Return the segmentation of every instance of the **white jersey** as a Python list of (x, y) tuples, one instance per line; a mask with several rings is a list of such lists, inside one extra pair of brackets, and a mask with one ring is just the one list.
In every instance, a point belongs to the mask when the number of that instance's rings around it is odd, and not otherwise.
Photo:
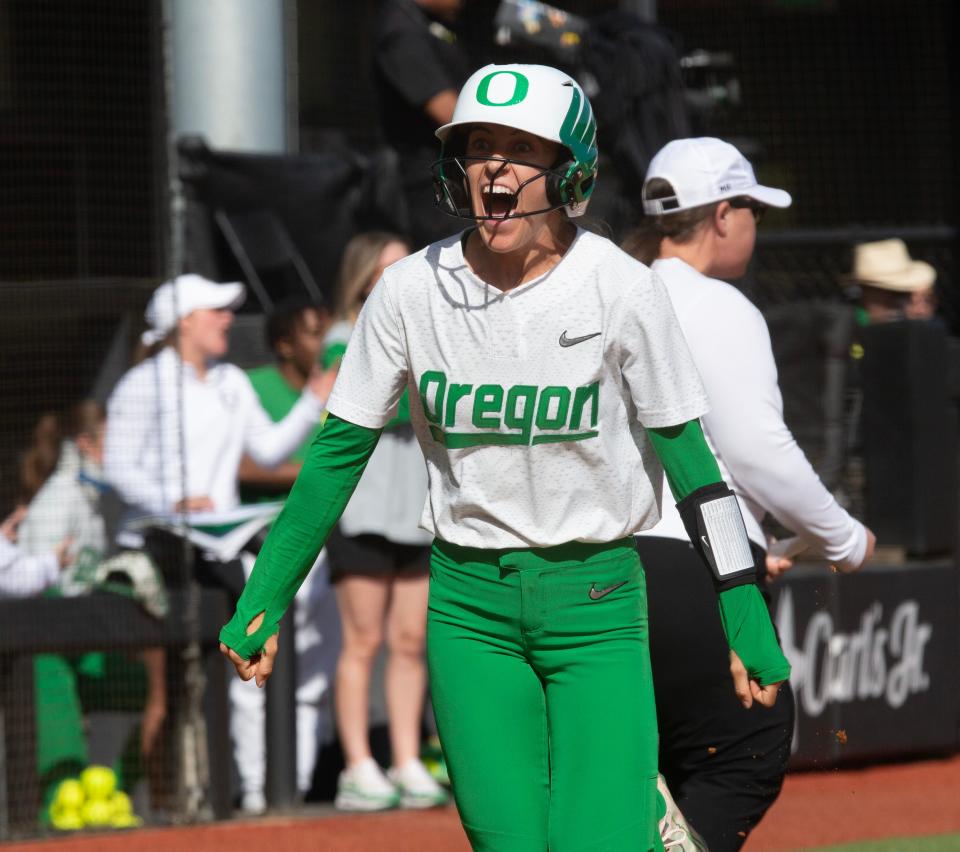
[[(394, 543), (410, 545), (425, 545), (430, 543), (430, 536), (418, 526), (427, 487), (426, 475), (420, 449), (410, 425), (404, 422), (401, 426), (384, 431), (339, 522), (340, 531), (348, 537), (374, 533)], [(353, 325), (341, 320), (329, 329), (324, 344), (348, 343), (353, 332)]]
[[(718, 461), (722, 474), (740, 500), (749, 539), (766, 548), (761, 522), (767, 511), (839, 567), (852, 568), (862, 563), (866, 548), (866, 529), (840, 506), (823, 485), (784, 422), (782, 401), (767, 325), (761, 313), (740, 292), (727, 283), (704, 276), (678, 258), (655, 261), (653, 268), (664, 282), (709, 396), (710, 412), (703, 419), (704, 434)], [(664, 510), (664, 518), (649, 534), (687, 540), (687, 536), (677, 510), (672, 505)]]
[(374, 429), (385, 425), (405, 386), (410, 388), (412, 421), (426, 460), (429, 489), (420, 525), (443, 540), (465, 546), (488, 548), (547, 547), (571, 541), (608, 542), (653, 525), (658, 519), (663, 472), (643, 428), (676, 425), (698, 417), (707, 409), (705, 394), (662, 283), (644, 266), (603, 238), (581, 230), (562, 260), (547, 273), (504, 294), (475, 276), (465, 262), (460, 235), (438, 242), (388, 268), (363, 309), (328, 404), (328, 410), (347, 422)]

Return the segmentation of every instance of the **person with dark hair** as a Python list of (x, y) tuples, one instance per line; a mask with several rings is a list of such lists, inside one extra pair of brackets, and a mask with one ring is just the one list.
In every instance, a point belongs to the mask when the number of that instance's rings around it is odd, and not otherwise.
[(454, 227), (450, 220), (432, 207), (433, 191), (428, 170), (435, 157), (434, 130), (450, 121), (460, 86), (469, 74), (469, 66), (454, 26), (465, 0), (383, 0), (374, 29), (373, 61), (381, 128), (385, 140), (397, 153), (404, 198), (409, 212), (411, 237), (417, 248), (451, 233)]
[(103, 405), (93, 400), (85, 400), (72, 407), (66, 418), (65, 428), (60, 427), (60, 418), (56, 419), (52, 428), (48, 425), (43, 432), (57, 436), (55, 464), (31, 500), (28, 513), (19, 531), (21, 546), (29, 553), (43, 552), (69, 536), (73, 538), (76, 553), (88, 546), (102, 556), (109, 552), (100, 499), (106, 489), (103, 479), (102, 469), (105, 416)]
[(22, 504), (29, 503), (41, 488), (55, 468), (60, 454), (62, 436), (60, 432), (60, 421), (57, 415), (50, 411), (40, 416), (32, 432), (30, 444), (23, 453), (19, 463), (18, 502)]
[[(282, 420), (294, 407), (317, 368), (323, 347), (324, 336), (330, 324), (330, 315), (326, 306), (303, 298), (282, 301), (266, 316), (265, 339), (275, 358), (275, 362), (248, 370), (247, 374), (262, 406), (274, 422)], [(261, 467), (247, 455), (242, 461), (238, 477), (243, 485), (265, 493), (286, 494), (295, 480), (316, 431), (317, 426), (287, 460), (272, 468)]]
[[(321, 552), (306, 582), (297, 593), (294, 610), (296, 634), (297, 789), (302, 796), (308, 792), (312, 781), (319, 747), (330, 733), (329, 688), (339, 646), (339, 628), (334, 597), (330, 594), (326, 552)], [(293, 409), (318, 366), (330, 317), (326, 306), (307, 299), (291, 298), (278, 303), (265, 319), (265, 340), (276, 358), (273, 363), (250, 369), (247, 374), (262, 406), (274, 422), (282, 421)], [(241, 809), (248, 813), (262, 813), (266, 804), (264, 792), (266, 765), (264, 730), (264, 693), (236, 678), (229, 685), (232, 704), (241, 711), (231, 714), (231, 728), (241, 789)], [(245, 454), (238, 475), (244, 490), (273, 499), (287, 495), (318, 432), (318, 425), (285, 461), (273, 468), (262, 467)], [(245, 557), (244, 566), (247, 576), (253, 560)]]
[[(768, 331), (762, 314), (726, 280), (742, 277), (753, 253), (757, 224), (768, 207), (787, 207), (792, 201), (787, 192), (758, 184), (751, 164), (729, 143), (710, 137), (675, 140), (663, 147), (651, 161), (642, 192), (646, 223), (623, 246), (662, 279), (709, 398), (710, 409), (702, 418), (704, 433), (741, 508), (759, 583), (790, 568), (790, 558), (769, 554), (761, 522), (768, 512), (797, 535), (800, 550), (808, 547), (823, 554), (840, 571), (856, 571), (872, 556), (875, 540), (871, 532), (842, 509), (820, 481), (783, 421), (783, 408)], [(661, 521), (638, 535), (637, 547), (647, 572), (651, 659), (660, 730), (660, 768), (682, 812), (712, 852), (738, 850), (779, 793), (790, 754), (795, 709), (788, 683), (774, 709), (763, 712), (741, 705), (728, 690), (730, 663), (719, 644), (724, 630), (687, 526), (677, 511), (665, 505)]]
[(58, 584), (62, 570), (75, 561), (77, 552), (89, 546), (102, 555), (105, 549), (104, 525), (99, 506), (99, 493), (95, 484), (99, 481), (104, 417), (102, 405), (92, 400), (84, 400), (73, 407), (65, 419), (51, 411), (42, 415), (34, 428), (29, 446), (23, 454), (20, 467), (20, 505), (2, 524), (0, 564), (5, 566), (2, 588), (4, 594), (33, 594)]
[[(325, 305), (304, 297), (292, 297), (284, 300), (274, 306), (266, 318), (264, 326), (264, 339), (271, 351), (277, 356), (278, 364), (284, 365), (293, 360), (300, 372), (309, 376), (309, 369), (318, 361), (293, 351), (290, 347), (295, 344), (294, 339), (299, 331), (305, 330), (311, 338), (322, 335), (330, 320), (329, 311)], [(289, 375), (285, 368), (284, 374)]]
[[(109, 490), (102, 473), (105, 421), (104, 407), (96, 400), (82, 400), (62, 418), (52, 415), (40, 434), (59, 436), (55, 466), (28, 505), (19, 530), (19, 546), (28, 558), (41, 559), (53, 550), (61, 553), (61, 568), (67, 568), (52, 586), (51, 594), (73, 595), (86, 592), (109, 577), (129, 581), (132, 593), (155, 617), (165, 614), (166, 600), (155, 568), (142, 554), (111, 559), (112, 545), (102, 503)], [(140, 714), (139, 722), (116, 761), (119, 788), (129, 791), (156, 755), (167, 713), (165, 651), (158, 646), (141, 650), (134, 660), (123, 654), (94, 651), (78, 655), (39, 654), (35, 658), (38, 771), (43, 789), (43, 820), (50, 818), (47, 806), (63, 778), (78, 774), (88, 764), (88, 750), (82, 715), (91, 707), (131, 710)]]
[(269, 534), (233, 617), (221, 632), (221, 647), (242, 678), (264, 683), (274, 668), (279, 620), (341, 514), (406, 390), (413, 429), (426, 461), (428, 489), (420, 524), (432, 534), (426, 649), (434, 710), (460, 817), (474, 850), (510, 850), (661, 849), (658, 825), (667, 808), (657, 795), (657, 735), (643, 570), (632, 535), (658, 521), (664, 468), (684, 519), (696, 531), (703, 571), (726, 630), (717, 642), (730, 659), (727, 687), (745, 705), (773, 705), (789, 671), (759, 591), (740, 510), (705, 442), (698, 419), (707, 409), (706, 395), (662, 284), (656, 276), (609, 241), (574, 224), (587, 208), (597, 175), (596, 122), (583, 88), (568, 73), (542, 65), (509, 64), (481, 67), (463, 85), (451, 123), (437, 130), (442, 152), (433, 170), (443, 210), (467, 221), (466, 229), (389, 266), (367, 300), (351, 336), (329, 404), (329, 415), (278, 521)]

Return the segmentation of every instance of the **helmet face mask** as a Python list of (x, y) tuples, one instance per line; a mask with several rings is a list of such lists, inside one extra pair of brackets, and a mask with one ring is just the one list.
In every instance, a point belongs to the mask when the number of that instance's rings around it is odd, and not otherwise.
[[(499, 220), (511, 218), (519, 218), (551, 212), (570, 203), (566, 196), (570, 182), (565, 180), (571, 167), (577, 167), (569, 161), (565, 161), (552, 168), (544, 169), (542, 165), (518, 159), (493, 156), (468, 156), (463, 155), (439, 159), (432, 165), (436, 203), (441, 210), (451, 216), (473, 220)], [(503, 164), (489, 177), (488, 188), (480, 190), (491, 195), (498, 194), (493, 189), (496, 179), (507, 165), (519, 166), (538, 170), (532, 176), (520, 182), (512, 197), (511, 209), (504, 213), (478, 213), (474, 210), (467, 172), (467, 165), (478, 162), (493, 162)], [(514, 212), (519, 205), (520, 195), (527, 186), (539, 180), (544, 180), (547, 206), (538, 209)]]
[[(441, 156), (432, 166), (437, 207), (449, 215), (472, 220), (516, 218), (544, 213), (563, 207), (570, 218), (584, 214), (595, 183), (597, 167), (596, 126), (591, 107), (581, 88), (572, 78), (554, 68), (532, 65), (489, 65), (473, 74), (461, 91), (452, 121), (435, 133), (441, 141)], [(467, 156), (465, 152), (468, 126), (494, 124), (523, 131), (560, 145), (563, 152), (560, 162), (548, 168), (515, 158)], [(511, 209), (502, 215), (477, 215), (474, 211), (466, 178), (467, 163), (492, 160), (536, 168), (538, 173), (523, 181), (517, 189)], [(544, 180), (548, 207), (516, 213), (517, 200), (524, 187), (539, 179)]]

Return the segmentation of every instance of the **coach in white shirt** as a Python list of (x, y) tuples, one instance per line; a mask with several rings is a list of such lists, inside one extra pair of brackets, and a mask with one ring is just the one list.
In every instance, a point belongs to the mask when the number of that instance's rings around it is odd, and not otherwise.
[(317, 370), (288, 416), (275, 424), (264, 410), (246, 374), (234, 365), (218, 361), (226, 354), (233, 311), (244, 299), (244, 286), (239, 283), (216, 284), (198, 275), (186, 274), (159, 286), (145, 312), (150, 329), (142, 336), (145, 343), (162, 348), (124, 375), (109, 400), (104, 465), (106, 478), (128, 505), (143, 512), (231, 510), (239, 504), (237, 473), (244, 451), (260, 465), (271, 468), (286, 460), (300, 445), (318, 421), (336, 374)]
[[(734, 146), (713, 137), (670, 141), (651, 161), (642, 192), (646, 224), (624, 247), (649, 265), (663, 281), (709, 398), (709, 412), (700, 419), (725, 479), (738, 498), (757, 564), (774, 574), (789, 567), (789, 559), (765, 559), (766, 541), (760, 524), (768, 512), (798, 536), (799, 545), (817, 551), (841, 571), (855, 571), (871, 557), (875, 543), (873, 534), (844, 510), (823, 485), (784, 422), (782, 401), (768, 330), (761, 313), (735, 288), (721, 279), (741, 278), (753, 253), (757, 225), (766, 207), (788, 207), (792, 199), (787, 192), (758, 184), (751, 165)], [(700, 570), (688, 570), (687, 562), (697, 559), (676, 509), (665, 501), (662, 521), (638, 537), (638, 549), (647, 572), (651, 633), (651, 650), (661, 735), (661, 770), (685, 816), (714, 852), (738, 849), (778, 794), (789, 755), (793, 708), (788, 686), (774, 708), (761, 714), (741, 707), (723, 691), (729, 662), (715, 652), (719, 624), (709, 588), (699, 588)]]

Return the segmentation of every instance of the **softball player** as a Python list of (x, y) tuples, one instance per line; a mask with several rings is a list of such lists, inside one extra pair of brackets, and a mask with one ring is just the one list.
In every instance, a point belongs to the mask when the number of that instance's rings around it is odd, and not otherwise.
[(738, 674), (735, 687), (745, 701), (771, 705), (789, 672), (758, 591), (740, 512), (705, 444), (697, 419), (706, 409), (704, 392), (661, 282), (647, 268), (569, 220), (584, 213), (596, 178), (597, 152), (593, 114), (580, 86), (566, 74), (545, 66), (504, 65), (483, 67), (463, 86), (452, 122), (438, 129), (442, 154), (434, 168), (439, 205), (476, 225), (458, 236), (440, 241), (388, 268), (363, 309), (328, 404), (330, 413), (221, 640), (241, 677), (263, 683), (272, 671), (278, 621), (344, 506), (405, 387), (410, 390), (413, 425), (426, 460), (429, 489), (420, 523), (433, 534), (427, 649), (435, 712), (461, 818), (474, 849), (505, 851), (662, 849), (656, 829), (657, 730), (649, 660), (644, 579), (631, 534), (657, 522), (663, 469), (718, 587), (721, 616)]

